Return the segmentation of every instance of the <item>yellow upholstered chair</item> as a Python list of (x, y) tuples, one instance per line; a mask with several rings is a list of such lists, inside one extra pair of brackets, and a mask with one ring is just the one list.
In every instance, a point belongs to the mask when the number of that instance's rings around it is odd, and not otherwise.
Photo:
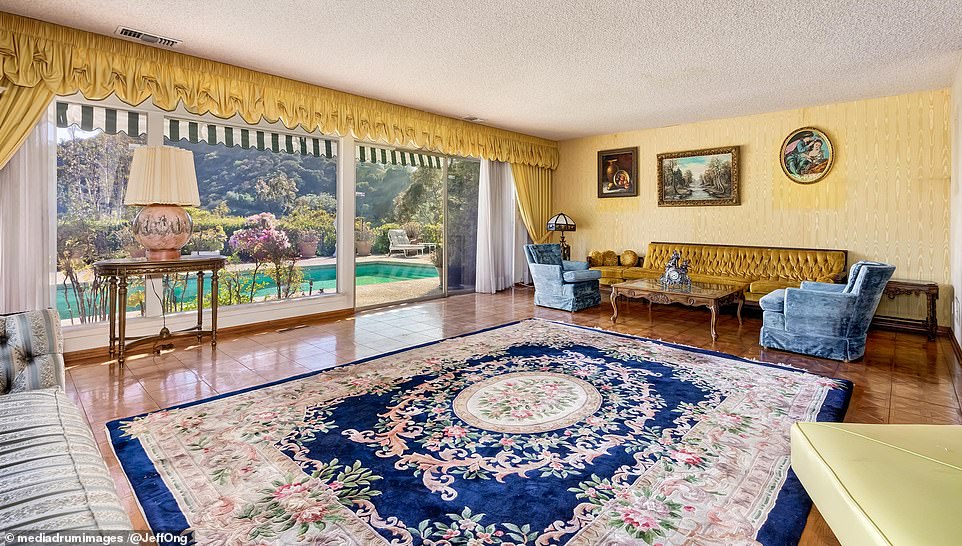
[(791, 452), (792, 468), (843, 546), (945, 546), (962, 544), (962, 426), (942, 425), (890, 425), (835, 423), (796, 423), (791, 430)]

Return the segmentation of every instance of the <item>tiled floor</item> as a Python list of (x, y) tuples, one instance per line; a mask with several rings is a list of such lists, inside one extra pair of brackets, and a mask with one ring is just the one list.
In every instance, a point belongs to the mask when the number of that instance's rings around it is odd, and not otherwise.
[[(82, 405), (136, 525), (146, 528), (130, 490), (105, 438), (104, 422), (348, 362), (355, 359), (533, 316), (566, 321), (717, 350), (760, 360), (789, 363), (820, 374), (852, 380), (856, 387), (846, 421), (881, 423), (962, 423), (959, 398), (962, 393), (962, 370), (946, 337), (929, 343), (920, 335), (872, 331), (865, 360), (847, 364), (761, 349), (757, 344), (760, 319), (749, 316), (741, 327), (729, 311), (718, 320), (719, 341), (712, 343), (708, 328), (708, 310), (655, 305), (649, 318), (649, 308), (635, 301), (622, 311), (618, 324), (612, 326), (607, 302), (596, 308), (573, 314), (533, 306), (531, 289), (517, 289), (493, 295), (467, 295), (367, 312), (348, 318), (315, 323), (292, 329), (232, 337), (223, 335), (215, 352), (208, 345), (178, 349), (161, 355), (135, 355), (122, 369), (111, 363), (68, 363), (68, 393)], [(802, 540), (803, 545), (838, 545), (822, 518), (814, 510)]]

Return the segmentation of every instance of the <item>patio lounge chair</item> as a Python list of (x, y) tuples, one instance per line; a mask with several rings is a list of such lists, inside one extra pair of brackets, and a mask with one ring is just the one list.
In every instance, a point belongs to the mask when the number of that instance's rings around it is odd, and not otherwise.
[(422, 244), (417, 244), (411, 243), (404, 229), (392, 229), (388, 231), (389, 244), (389, 255), (395, 252), (403, 252), (406, 257), (409, 251), (414, 251), (417, 253), (423, 253), (426, 245)]

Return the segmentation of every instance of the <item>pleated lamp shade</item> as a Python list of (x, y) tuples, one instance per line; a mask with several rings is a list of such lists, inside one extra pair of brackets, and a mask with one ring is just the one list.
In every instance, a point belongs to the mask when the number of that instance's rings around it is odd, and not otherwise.
[(124, 205), (139, 205), (143, 206), (155, 204), (190, 206), (200, 206), (199, 193), (192, 151), (165, 146), (142, 146), (135, 148), (126, 192), (124, 200)]

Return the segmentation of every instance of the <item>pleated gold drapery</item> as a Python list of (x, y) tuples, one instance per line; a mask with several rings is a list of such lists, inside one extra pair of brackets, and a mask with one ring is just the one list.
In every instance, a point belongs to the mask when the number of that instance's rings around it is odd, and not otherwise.
[[(200, 115), (210, 113), (222, 119), (239, 114), (247, 122), (280, 121), (289, 128), (297, 127), (345, 136), (352, 133), (357, 138), (402, 146), (414, 146), (431, 151), (555, 169), (558, 162), (557, 143), (548, 140), (475, 124), (410, 108), (126, 41), (0, 12), (0, 78), (26, 88), (44, 87), (51, 93), (64, 95), (80, 92), (89, 99), (100, 100), (112, 94), (134, 106), (148, 99), (164, 110), (173, 110), (181, 101), (189, 112)], [(5, 142), (7, 129), (5, 124), (0, 129)]]
[(4, 167), (20, 147), (47, 108), (54, 96), (54, 92), (45, 86), (22, 87), (0, 78), (0, 87), (6, 88), (0, 94), (0, 170)]
[(511, 167), (514, 179), (517, 197), (522, 219), (532, 241), (539, 244), (548, 242), (551, 235), (547, 230), (546, 225), (551, 216), (551, 186), (552, 170), (535, 166), (512, 163)]

